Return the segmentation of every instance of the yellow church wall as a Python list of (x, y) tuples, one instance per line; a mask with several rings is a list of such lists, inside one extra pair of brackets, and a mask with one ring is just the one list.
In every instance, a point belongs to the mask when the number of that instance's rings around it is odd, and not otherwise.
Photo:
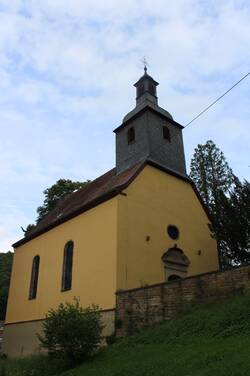
[[(102, 310), (115, 308), (116, 274), (117, 224), (117, 199), (116, 197), (56, 227), (19, 247), (15, 250), (7, 312), (6, 324), (40, 319), (44, 317), (49, 308), (58, 306), (60, 302), (72, 301), (74, 297), (80, 297), (81, 306), (88, 306), (92, 304), (98, 304)], [(64, 248), (65, 243), (70, 240), (74, 242), (72, 290), (61, 292), (61, 284)], [(29, 300), (29, 291), (33, 258), (36, 254), (40, 256), (40, 262), (37, 295), (36, 299)]]
[[(117, 290), (123, 290), (158, 283), (165, 281), (164, 267), (161, 257), (167, 250), (175, 245), (181, 249), (191, 262), (189, 267), (187, 276), (218, 270), (218, 258), (216, 241), (211, 236), (208, 226), (209, 220), (196, 195), (191, 185), (183, 180), (168, 174), (151, 166), (147, 165), (129, 187), (123, 192), (127, 195), (120, 195), (118, 199), (118, 218), (119, 226), (118, 231)], [(171, 224), (177, 226), (180, 232), (178, 240), (172, 240), (167, 233), (167, 226)], [(201, 251), (200, 256), (197, 251)]]

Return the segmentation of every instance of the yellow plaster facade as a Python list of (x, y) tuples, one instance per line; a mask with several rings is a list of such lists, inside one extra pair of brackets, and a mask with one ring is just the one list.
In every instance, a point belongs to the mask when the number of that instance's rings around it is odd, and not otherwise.
[[(151, 166), (147, 165), (131, 185), (124, 191), (126, 195), (119, 195), (118, 200), (118, 241), (117, 290), (124, 290), (157, 283), (165, 281), (164, 267), (161, 258), (165, 251), (177, 245), (190, 260), (187, 276), (218, 270), (219, 269), (217, 248), (217, 243), (211, 236), (208, 225), (210, 221), (190, 183)], [(181, 234), (177, 240), (172, 240), (167, 233), (167, 225), (176, 225)]]
[[(117, 225), (117, 199), (116, 197), (54, 228), (19, 247), (15, 250), (7, 312), (6, 324), (16, 322), (43, 319), (49, 308), (56, 308), (60, 302), (72, 301), (74, 297), (80, 297), (81, 305), (86, 306), (97, 303), (103, 310), (115, 308), (116, 273)], [(61, 287), (64, 247), (68, 240), (73, 240), (74, 244), (72, 290), (62, 292)], [(40, 255), (40, 262), (37, 295), (36, 299), (29, 300), (29, 289), (31, 276), (32, 260), (36, 255)]]

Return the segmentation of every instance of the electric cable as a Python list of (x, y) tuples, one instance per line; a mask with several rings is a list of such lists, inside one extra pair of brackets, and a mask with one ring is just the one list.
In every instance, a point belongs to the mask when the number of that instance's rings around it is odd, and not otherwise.
[(227, 94), (241, 82), (250, 75), (250, 72), (249, 72), (245, 75), (237, 82), (230, 88), (220, 96), (208, 106), (203, 110), (188, 123), (183, 127), (185, 128), (192, 123), (214, 105)]

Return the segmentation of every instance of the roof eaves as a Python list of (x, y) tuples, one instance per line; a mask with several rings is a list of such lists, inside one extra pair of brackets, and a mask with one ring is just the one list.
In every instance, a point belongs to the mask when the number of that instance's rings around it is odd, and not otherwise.
[(146, 162), (144, 160), (134, 174), (124, 183), (117, 186), (110, 191), (92, 200), (92, 201), (73, 211), (67, 215), (61, 217), (56, 220), (38, 231), (33, 233), (29, 236), (23, 238), (13, 244), (12, 247), (16, 248), (41, 235), (67, 221), (85, 212), (106, 201), (118, 195), (122, 190), (127, 188), (131, 183), (135, 179), (145, 166)]
[(139, 83), (143, 82), (142, 81), (148, 80), (152, 81), (157, 87), (159, 84), (159, 83), (153, 79), (150, 75), (146, 74), (144, 74), (134, 85), (134, 87), (137, 87)]
[(122, 189), (122, 187), (119, 191), (116, 187), (115, 189), (97, 198), (77, 209), (73, 211), (69, 214), (64, 216), (53, 222), (29, 236), (23, 238), (12, 245), (15, 249), (16, 248), (37, 237), (48, 231), (53, 228), (58, 226), (63, 223), (83, 213), (88, 210), (89, 210), (102, 203), (114, 197), (119, 194)]
[(151, 159), (147, 159), (147, 164), (148, 164), (154, 167), (159, 169), (160, 170), (170, 174), (171, 175), (172, 175), (188, 182), (191, 183), (192, 181), (188, 175), (185, 175), (180, 173), (176, 171), (166, 167), (158, 163)]
[(202, 206), (207, 216), (211, 223), (212, 224), (213, 224), (213, 220), (211, 216), (211, 214), (207, 206), (203, 200), (194, 182), (190, 178), (190, 184), (191, 184), (194, 191)]

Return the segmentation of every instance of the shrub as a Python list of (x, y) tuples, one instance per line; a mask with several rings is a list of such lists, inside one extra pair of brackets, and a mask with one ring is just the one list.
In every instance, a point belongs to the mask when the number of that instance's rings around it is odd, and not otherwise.
[(98, 306), (93, 306), (85, 308), (81, 307), (77, 298), (74, 303), (61, 303), (57, 309), (51, 309), (49, 310), (43, 323), (43, 335), (38, 335), (41, 345), (41, 347), (47, 350), (50, 357), (56, 357), (68, 362), (72, 365), (79, 363), (85, 358), (93, 354), (97, 348), (102, 338), (101, 335), (103, 327), (101, 321), (100, 310)]

